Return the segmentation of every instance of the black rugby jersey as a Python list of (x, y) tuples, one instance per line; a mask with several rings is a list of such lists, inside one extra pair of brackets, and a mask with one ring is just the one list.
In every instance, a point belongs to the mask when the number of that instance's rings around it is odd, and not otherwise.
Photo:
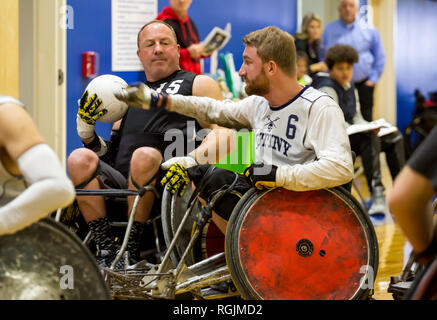
[[(176, 137), (169, 141), (164, 141), (165, 133), (175, 129), (182, 133), (184, 137), (184, 155), (190, 152), (200, 143), (196, 138), (197, 132), (202, 128), (195, 119), (181, 115), (177, 113), (167, 111), (165, 108), (158, 108), (145, 110), (129, 107), (127, 112), (123, 118), (120, 130), (121, 137), (118, 152), (115, 161), (114, 167), (126, 176), (128, 175), (131, 156), (136, 149), (146, 146), (158, 149), (163, 155), (166, 148), (175, 141)], [(194, 80), (197, 75), (193, 73), (183, 70), (178, 70), (166, 78), (156, 82), (147, 82), (147, 85), (158, 92), (164, 92), (169, 94), (192, 95), (192, 89)], [(187, 140), (194, 143), (189, 143), (188, 151), (187, 149)], [(169, 138), (173, 137), (170, 133)]]

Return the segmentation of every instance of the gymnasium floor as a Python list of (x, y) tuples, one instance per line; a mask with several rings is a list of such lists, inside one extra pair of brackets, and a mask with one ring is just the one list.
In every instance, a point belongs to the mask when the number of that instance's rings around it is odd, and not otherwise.
[[(375, 291), (374, 298), (377, 300), (393, 300), (392, 294), (387, 292), (391, 276), (397, 276), (402, 273), (404, 256), (404, 248), (406, 240), (399, 227), (393, 220), (391, 217), (388, 217), (383, 225), (376, 226), (375, 229), (378, 240), (379, 250), (379, 264), (377, 276), (375, 282)], [(387, 166), (385, 161), (385, 157), (382, 153), (381, 158), (381, 165), (382, 169), (383, 183), (386, 188), (386, 195), (392, 189), (392, 180)], [(369, 198), (369, 193), (365, 179), (363, 174), (361, 174), (355, 180), (360, 192), (364, 198)], [(358, 199), (358, 195), (353, 188), (352, 193)]]

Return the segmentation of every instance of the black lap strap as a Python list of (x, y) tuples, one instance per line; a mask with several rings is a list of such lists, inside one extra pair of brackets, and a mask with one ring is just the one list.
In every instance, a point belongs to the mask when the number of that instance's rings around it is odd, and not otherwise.
[(78, 184), (80, 185), (75, 186), (76, 189), (82, 189), (86, 186), (101, 173), (101, 169), (100, 160), (97, 165), (96, 169), (90, 177), (85, 182)]
[(157, 176), (159, 172), (159, 169), (152, 178), (146, 183), (141, 187), (135, 180), (134, 181), (131, 175), (130, 178), (130, 179), (133, 185), (138, 189), (138, 193), (140, 196), (141, 197), (148, 191), (152, 191), (158, 199), (160, 196), (156, 188), (155, 187), (150, 185), (151, 182), (156, 179)]

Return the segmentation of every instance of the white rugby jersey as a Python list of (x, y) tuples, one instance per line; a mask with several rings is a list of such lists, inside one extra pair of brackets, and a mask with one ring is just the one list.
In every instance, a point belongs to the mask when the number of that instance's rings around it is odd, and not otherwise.
[(295, 97), (281, 106), (270, 106), (265, 98), (258, 96), (251, 96), (238, 102), (222, 101), (201, 97), (191, 97), (176, 95), (172, 95), (169, 111), (178, 112), (205, 122), (217, 124), (221, 126), (238, 129), (247, 128), (255, 132), (255, 156), (257, 161), (278, 166), (276, 177), (277, 186), (297, 191), (304, 191), (337, 186), (349, 182), (353, 176), (353, 167), (350, 146), (343, 114), (337, 103), (326, 94), (311, 87), (307, 86)]

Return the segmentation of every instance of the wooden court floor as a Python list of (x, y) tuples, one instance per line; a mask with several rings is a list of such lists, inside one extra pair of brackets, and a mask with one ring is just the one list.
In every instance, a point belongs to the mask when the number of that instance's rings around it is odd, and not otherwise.
[[(378, 241), (379, 249), (379, 263), (378, 270), (375, 282), (375, 291), (374, 298), (377, 300), (393, 300), (392, 294), (387, 292), (391, 276), (399, 276), (402, 272), (404, 261), (404, 248), (406, 244), (406, 239), (401, 230), (391, 216), (388, 217), (383, 225), (375, 226), (375, 229)], [(386, 195), (392, 189), (392, 180), (388, 168), (386, 164), (384, 155), (381, 155), (381, 162), (383, 182), (386, 189)], [(363, 197), (365, 198), (369, 197), (369, 193), (365, 179), (363, 174), (356, 178), (356, 183)], [(352, 193), (356, 198), (359, 195), (352, 189)]]

